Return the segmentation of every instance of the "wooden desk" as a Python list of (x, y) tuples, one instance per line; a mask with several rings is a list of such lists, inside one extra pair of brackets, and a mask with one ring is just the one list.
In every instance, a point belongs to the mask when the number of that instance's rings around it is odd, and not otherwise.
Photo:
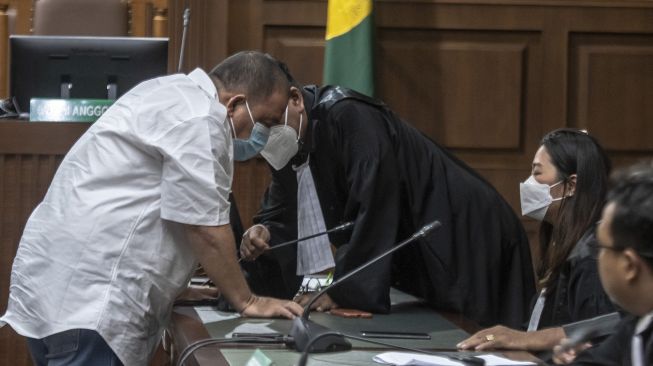
[[(168, 341), (171, 345), (168, 349), (175, 366), (179, 355), (190, 343), (211, 337), (210, 331), (202, 323), (196, 310), (191, 307), (175, 307), (170, 326), (167, 331)], [(213, 345), (198, 349), (186, 362), (186, 365), (191, 366), (215, 365), (222, 366), (227, 366), (231, 365), (227, 359), (229, 354), (242, 353), (245, 358), (250, 356), (257, 347), (269, 356), (283, 352), (290, 352), (282, 345), (231, 345)], [(445, 313), (436, 313), (467, 333), (472, 333), (480, 328), (458, 315)], [(500, 352), (500, 354), (511, 359), (538, 362), (542, 362), (528, 352), (514, 352)], [(354, 348), (359, 351), (372, 351), (378, 353), (389, 350), (384, 348), (361, 347), (354, 344)], [(450, 346), (440, 346), (428, 349), (436, 351), (449, 352), (455, 351), (455, 342)], [(321, 359), (327, 358), (328, 354), (320, 354)], [(227, 356), (221, 352), (221, 348), (226, 351)], [(341, 353), (338, 357), (342, 358), (347, 356)], [(315, 315), (325, 316), (329, 315), (315, 313)], [(316, 364), (309, 359), (309, 365)], [(392, 340), (378, 340), (382, 341), (393, 342)]]

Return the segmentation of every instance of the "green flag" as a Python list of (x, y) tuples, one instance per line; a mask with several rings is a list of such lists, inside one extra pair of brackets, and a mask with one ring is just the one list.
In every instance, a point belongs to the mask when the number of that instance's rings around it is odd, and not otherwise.
[(372, 0), (328, 0), (326, 37), (325, 60), (323, 80), (323, 84), (338, 85), (350, 88), (370, 96), (374, 96), (373, 39), (373, 9)]

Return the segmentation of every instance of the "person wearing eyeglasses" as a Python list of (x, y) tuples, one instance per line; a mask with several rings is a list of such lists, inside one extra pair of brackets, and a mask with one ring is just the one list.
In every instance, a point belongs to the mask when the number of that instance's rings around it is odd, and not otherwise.
[(503, 326), (497, 326), (480, 331), (458, 344), (459, 348), (465, 350), (513, 349), (535, 351), (550, 351), (567, 333), (565, 325), (613, 312), (614, 306), (601, 287), (597, 269), (595, 228), (603, 207), (611, 164), (605, 152), (596, 139), (583, 131), (572, 129), (558, 129), (544, 136), (532, 162), (532, 175), (520, 187), (522, 214), (541, 221), (539, 237), (541, 262), (538, 269), (539, 295), (534, 299), (529, 322), (524, 329), (513, 329)]
[(653, 365), (653, 175), (653, 161), (638, 164), (615, 175), (613, 179), (614, 184), (608, 195), (608, 201), (597, 229), (598, 265), (601, 281), (606, 292), (614, 302), (629, 313), (616, 328), (615, 333), (599, 345), (589, 348), (576, 357), (576, 350), (564, 351), (564, 345), (556, 346), (555, 363), (562, 364), (571, 362), (575, 365), (629, 365), (636, 366)]

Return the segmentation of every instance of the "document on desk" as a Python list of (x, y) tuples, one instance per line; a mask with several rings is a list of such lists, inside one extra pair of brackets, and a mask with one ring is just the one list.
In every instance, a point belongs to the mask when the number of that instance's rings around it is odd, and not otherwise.
[[(465, 366), (462, 362), (456, 361), (443, 356), (437, 356), (415, 353), (393, 352), (384, 352), (373, 357), (374, 362), (381, 364), (403, 366), (413, 365), (418, 366)], [(523, 365), (537, 365), (532, 362), (516, 361), (490, 354), (474, 356), (484, 360), (486, 366), (500, 366)]]
[(237, 313), (225, 312), (217, 310), (217, 308), (213, 306), (196, 306), (194, 308), (199, 317), (203, 324), (211, 323), (233, 319), (240, 318), (240, 315)]

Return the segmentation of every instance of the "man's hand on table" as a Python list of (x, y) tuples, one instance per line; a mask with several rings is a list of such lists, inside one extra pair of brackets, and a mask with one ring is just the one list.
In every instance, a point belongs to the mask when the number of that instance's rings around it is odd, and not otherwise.
[[(338, 304), (333, 301), (328, 294), (324, 293), (311, 307), (311, 310), (316, 310), (320, 312), (325, 312), (338, 307)], [(308, 294), (302, 294), (297, 296), (292, 300), (304, 307), (312, 298), (316, 293), (312, 293)]]
[(303, 312), (303, 308), (298, 304), (292, 301), (252, 295), (244, 309), (240, 312), (243, 317), (261, 317), (265, 318), (276, 317), (283, 317), (291, 319), (297, 316), (301, 316)]

